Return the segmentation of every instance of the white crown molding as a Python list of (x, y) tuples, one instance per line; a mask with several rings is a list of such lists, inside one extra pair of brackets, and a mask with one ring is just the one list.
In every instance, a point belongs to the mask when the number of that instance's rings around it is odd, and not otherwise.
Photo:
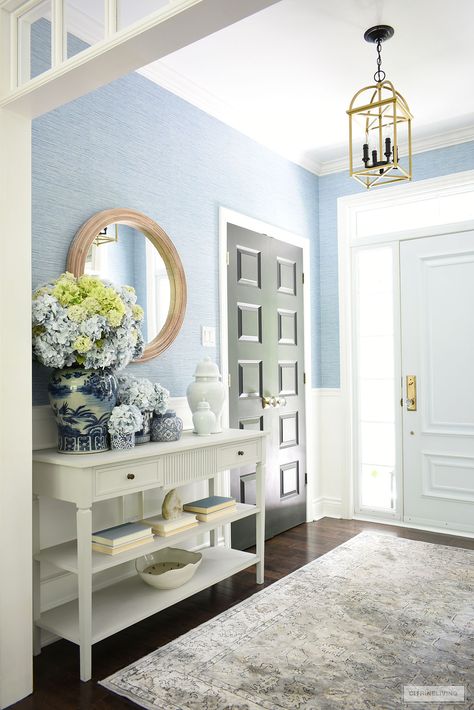
[[(229, 105), (177, 72), (168, 67), (162, 62), (157, 62), (138, 70), (142, 75), (207, 113), (267, 147), (274, 152), (315, 174), (321, 176), (348, 170), (348, 156), (328, 160), (319, 160), (315, 158), (280, 149), (277, 145), (272, 145), (247, 124), (238, 116), (235, 108)], [(454, 129), (441, 131), (432, 135), (413, 139), (412, 148), (413, 154), (434, 150), (474, 140), (474, 125)]]
[(281, 150), (277, 146), (269, 144), (265, 136), (261, 134), (241, 116), (235, 106), (230, 105), (169, 67), (163, 61), (159, 61), (137, 70), (140, 74), (208, 114), (270, 149), (282, 157), (295, 163), (315, 174), (319, 174), (322, 165), (312, 158), (286, 150)]
[[(318, 159), (314, 154), (311, 156), (279, 147), (269, 141), (266, 135), (260, 133), (250, 121), (243, 117), (235, 106), (231, 105), (169, 67), (164, 61), (158, 61), (138, 69), (138, 73), (191, 104), (281, 156), (318, 176), (322, 176), (348, 170), (348, 159), (345, 155), (327, 160)], [(440, 131), (431, 135), (413, 139), (412, 149), (414, 154), (451, 146), (474, 140), (474, 124), (463, 127)], [(69, 2), (67, 10), (67, 30), (89, 44), (94, 44), (103, 39), (105, 29), (95, 20)], [(16, 0), (0, 0), (0, 7), (14, 4)], [(340, 152), (340, 146), (335, 151)]]

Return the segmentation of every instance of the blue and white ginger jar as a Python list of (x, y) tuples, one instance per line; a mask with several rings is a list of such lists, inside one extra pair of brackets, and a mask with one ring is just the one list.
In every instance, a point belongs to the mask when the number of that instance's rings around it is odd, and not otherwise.
[(117, 391), (117, 383), (113, 374), (106, 370), (92, 370), (78, 367), (52, 371), (48, 387), (49, 399), (56, 419), (58, 434), (58, 452), (72, 454), (93, 453), (109, 450), (107, 425), (110, 415), (116, 403)]
[(114, 434), (110, 434), (111, 448), (115, 450), (125, 450), (134, 448), (135, 444), (135, 438), (134, 433), (116, 433)]
[(181, 418), (177, 417), (174, 410), (167, 410), (163, 415), (155, 414), (152, 421), (151, 439), (155, 442), (170, 442), (179, 440), (183, 429), (183, 422)]

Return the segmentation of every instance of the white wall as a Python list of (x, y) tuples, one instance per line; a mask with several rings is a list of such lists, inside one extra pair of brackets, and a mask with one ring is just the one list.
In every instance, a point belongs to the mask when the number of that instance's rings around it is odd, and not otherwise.
[(346, 510), (348, 495), (344, 489), (346, 476), (345, 445), (345, 423), (343, 407), (344, 401), (340, 389), (313, 389), (315, 414), (317, 423), (316, 493), (313, 505), (315, 521), (325, 516), (338, 518), (349, 516)]
[(0, 707), (5, 707), (32, 691), (32, 611), (31, 438), (31, 422), (29, 416), (31, 405), (31, 325), (30, 321), (31, 265), (31, 217), (30, 198), (31, 122), (0, 108), (0, 402), (0, 630)]

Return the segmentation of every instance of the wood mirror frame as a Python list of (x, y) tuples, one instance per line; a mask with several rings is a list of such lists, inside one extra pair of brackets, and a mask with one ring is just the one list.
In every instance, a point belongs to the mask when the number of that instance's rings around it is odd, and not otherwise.
[(156, 357), (166, 350), (176, 338), (181, 328), (185, 314), (187, 298), (187, 288), (184, 270), (177, 251), (168, 235), (157, 223), (143, 213), (130, 209), (115, 208), (98, 212), (83, 224), (76, 234), (68, 252), (67, 265), (67, 270), (77, 277), (83, 275), (87, 255), (98, 233), (107, 226), (115, 223), (127, 225), (143, 233), (153, 244), (162, 258), (165, 264), (170, 284), (170, 306), (167, 318), (160, 332), (145, 347), (144, 353), (140, 358), (132, 361), (136, 363), (148, 361)]

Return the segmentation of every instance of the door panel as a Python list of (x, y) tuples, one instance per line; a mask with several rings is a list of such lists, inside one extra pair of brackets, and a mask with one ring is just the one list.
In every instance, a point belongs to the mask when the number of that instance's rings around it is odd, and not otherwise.
[(474, 232), (448, 235), (401, 242), (402, 361), (404, 377), (405, 399), (407, 395), (406, 376), (416, 376), (416, 409), (411, 412), (405, 402), (403, 419), (404, 467), (404, 509), (406, 521), (467, 530), (474, 530)]
[[(269, 237), (234, 225), (228, 225), (228, 323), (229, 327), (230, 423), (232, 427), (259, 429), (269, 431), (268, 444), (266, 490), (266, 538), (305, 521), (306, 514), (304, 416), (304, 362), (302, 250)], [(243, 502), (253, 502), (255, 498), (255, 469), (250, 466), (231, 471), (231, 494)], [(232, 541), (234, 546), (244, 549), (254, 544), (254, 524), (250, 518), (232, 525)], [(277, 397), (286, 398), (281, 407), (263, 407), (262, 397)]]

